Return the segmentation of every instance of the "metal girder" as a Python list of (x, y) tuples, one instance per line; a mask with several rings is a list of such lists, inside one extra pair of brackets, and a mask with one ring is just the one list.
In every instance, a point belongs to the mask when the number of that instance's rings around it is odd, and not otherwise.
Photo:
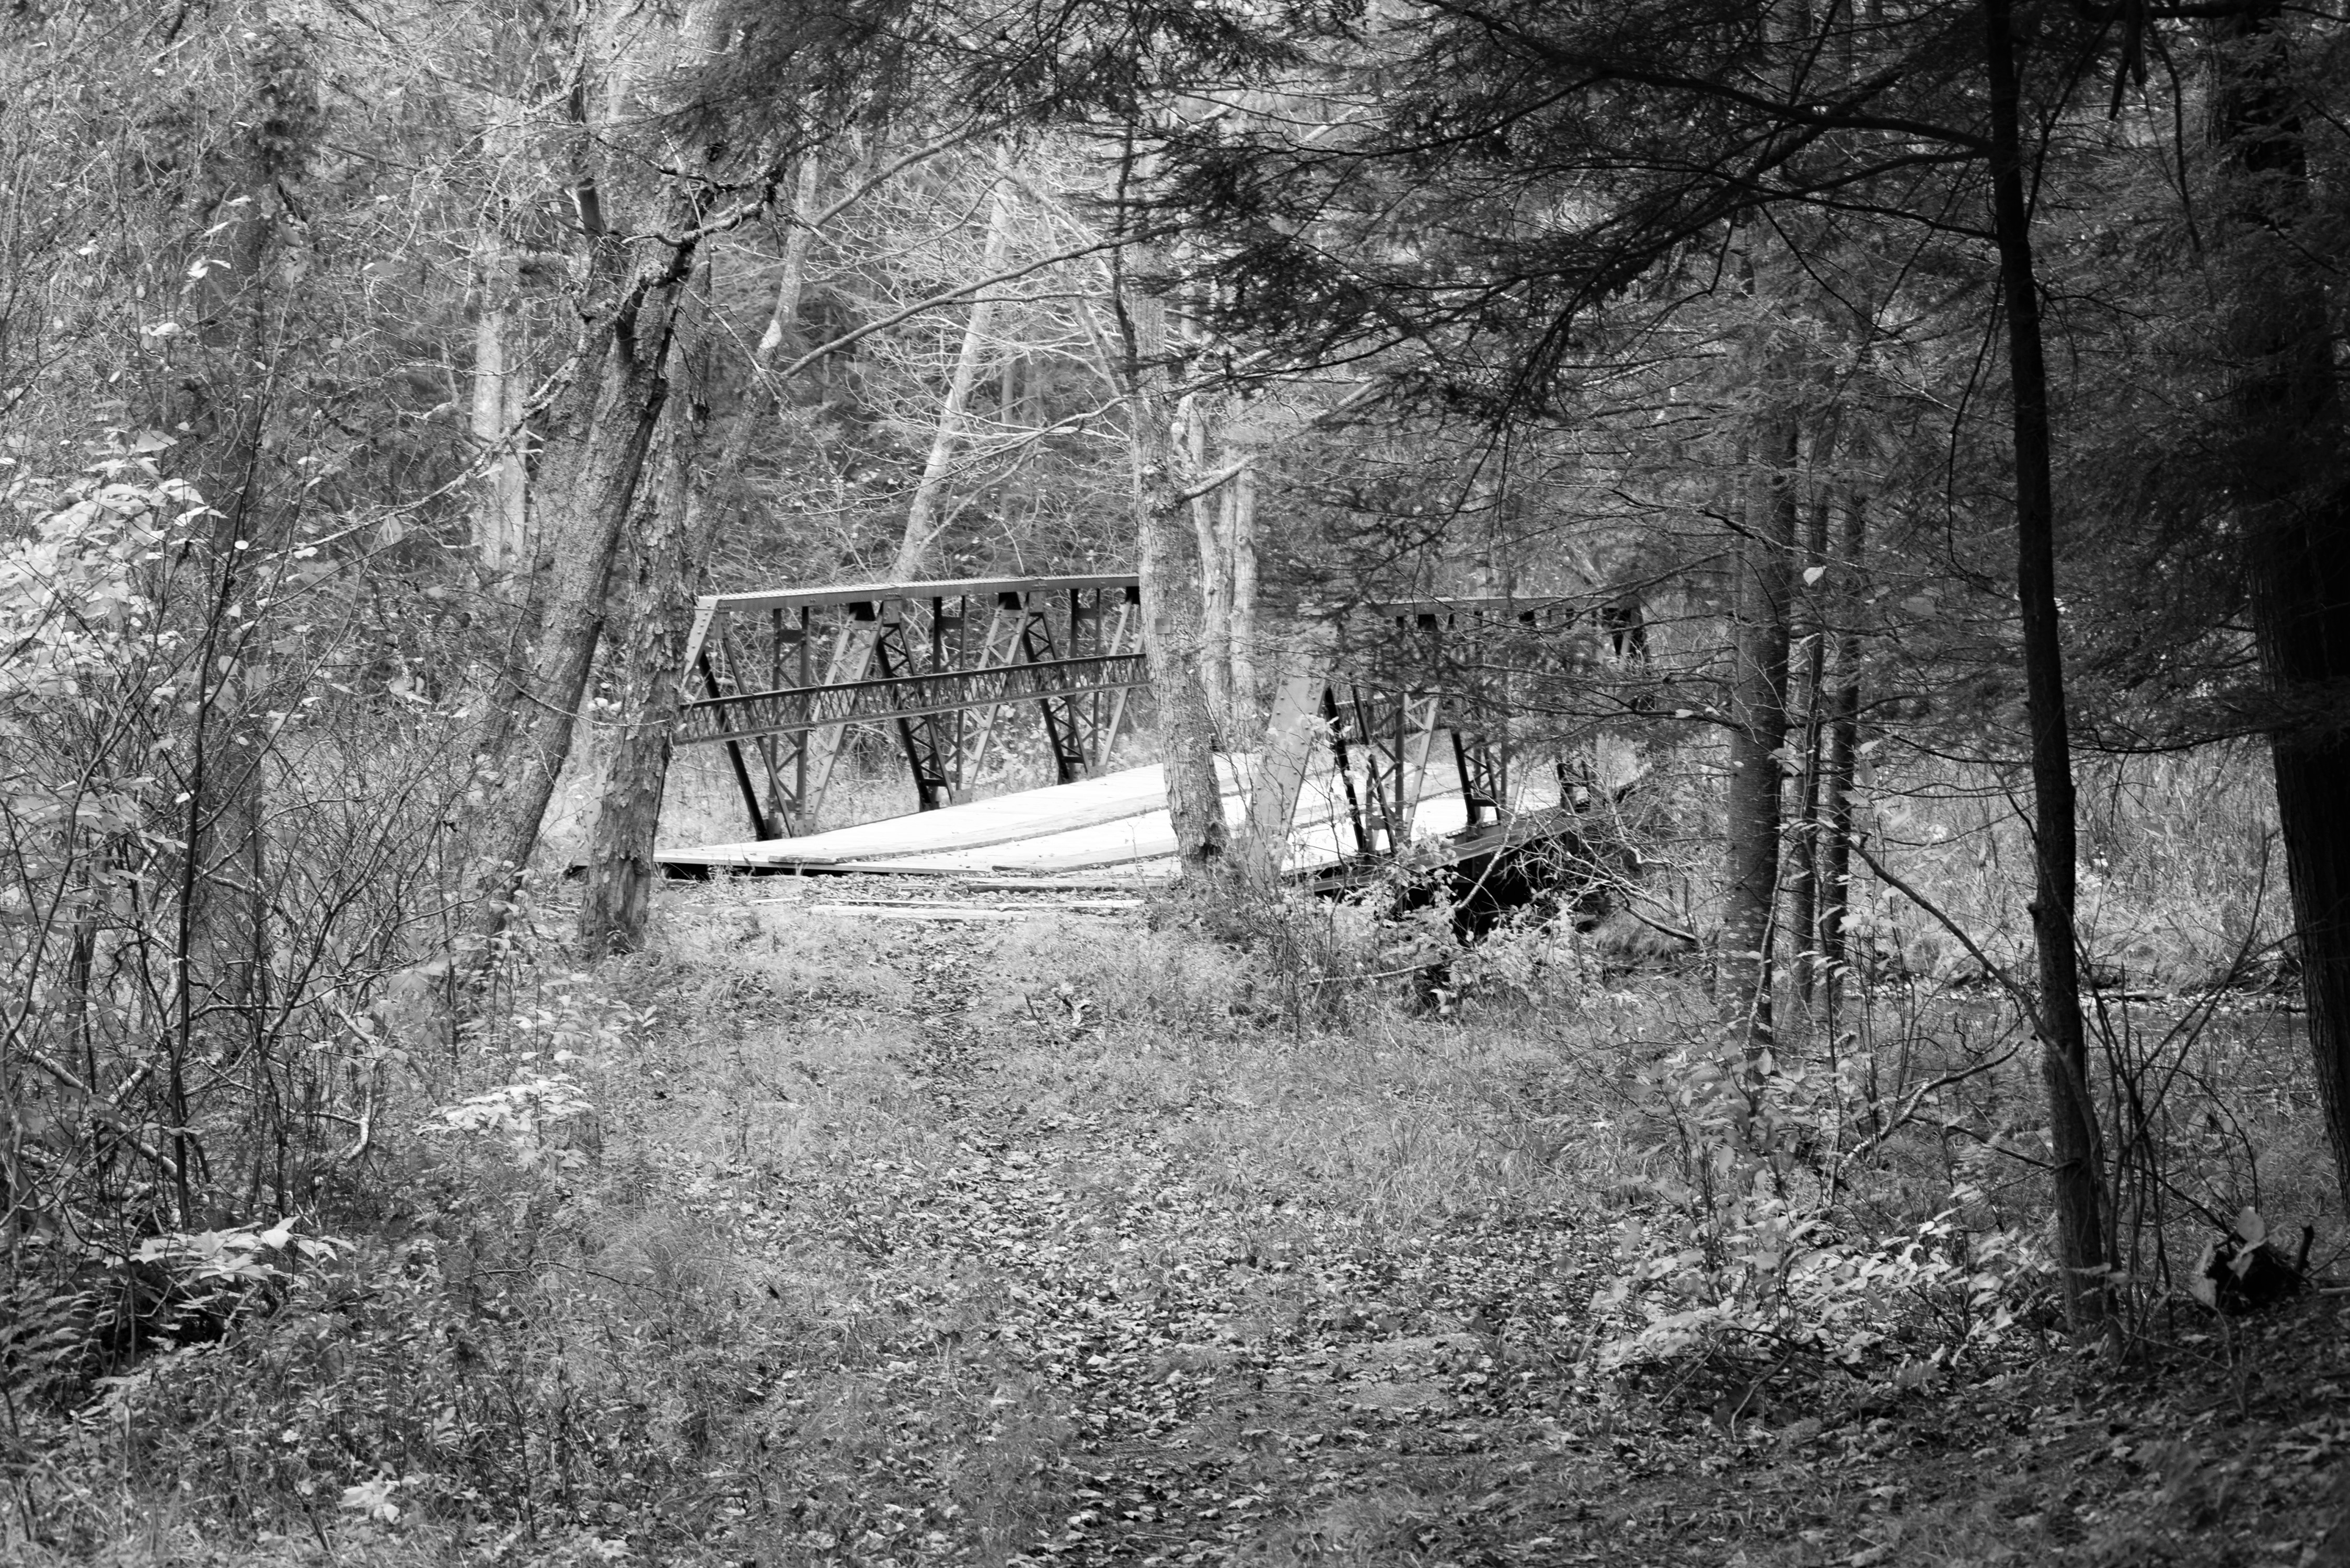
[[(676, 742), (725, 744), (755, 833), (764, 837), (811, 831), (851, 724), (888, 723), (912, 774), (919, 806), (925, 811), (968, 797), (1008, 712), (1031, 702), (1042, 711), (1057, 775), (1066, 780), (1095, 772), (1115, 738), (1128, 691), (1149, 680), (1127, 634), (1139, 587), (1131, 575), (872, 584), (769, 593), (704, 596), (696, 605)], [(764, 802), (753, 779), (752, 747), (764, 778)]]
[[(926, 810), (967, 798), (1013, 713), (1035, 705), (1057, 779), (1069, 783), (1107, 767), (1128, 711), (1128, 692), (1150, 684), (1140, 640), (1139, 583), (1131, 574), (886, 583), (705, 597), (697, 602), (675, 740), (680, 745), (723, 744), (755, 833), (763, 838), (812, 830), (850, 725), (888, 724)], [(1336, 763), (1357, 855), (1392, 856), (1407, 846), (1442, 728), (1474, 828), (1510, 817), (1512, 670), (1565, 670), (1559, 635), (1577, 628), (1577, 607), (1569, 599), (1433, 598), (1357, 606), (1345, 618), (1307, 631), (1278, 699), (1251, 788), (1251, 837), (1285, 836), (1314, 755)]]
[[(1053, 692), (1037, 694), (1058, 783), (1072, 783), (1089, 775), (1091, 770), (1079, 727), (1076, 704), (1068, 699), (1071, 693)], [(1024, 611), (1019, 635), (1020, 654), (1030, 669), (1060, 664), (1053, 641), (1051, 623), (1045, 607), (1030, 607)], [(1071, 643), (1075, 645), (1081, 627), (1075, 591), (1071, 595)]]
[(760, 735), (801, 732), (831, 725), (947, 712), (990, 704), (1035, 701), (1149, 685), (1148, 672), (1141, 654), (1119, 654), (977, 670), (931, 672), (848, 682), (840, 685), (722, 696), (689, 701), (680, 707), (678, 744), (710, 743)]
[(1442, 697), (1431, 692), (1394, 692), (1357, 685), (1348, 687), (1348, 718), (1361, 753), (1370, 825), (1378, 837), (1377, 852), (1398, 853), (1411, 841), (1413, 819), (1422, 790)]

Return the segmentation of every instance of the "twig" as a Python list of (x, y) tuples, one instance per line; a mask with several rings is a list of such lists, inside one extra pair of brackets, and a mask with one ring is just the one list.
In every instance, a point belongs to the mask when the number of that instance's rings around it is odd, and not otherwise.
[(1997, 964), (1960, 926), (1932, 900), (1887, 868), (1867, 848), (1864, 839), (1856, 834), (1848, 840), (1852, 851), (1859, 855), (1877, 877), (1910, 899), (1958, 940), (1975, 960), (2014, 999), (2031, 1023), (2036, 1036), (2044, 1039), (2048, 1033), (2042, 1012), (2031, 993), (2004, 966)]
[(1912, 1118), (1918, 1108), (1931, 1095), (2004, 1064), (2014, 1056), (2021, 1046), (2012, 1046), (2005, 1052), (1924, 1084), (1898, 1106), (1894, 1114), (1881, 1129), (1846, 1153), (1839, 1161), (1839, 1168), (1878, 1148)]
[(19, 1050), (24, 1057), (63, 1086), (88, 1102), (95, 1117), (106, 1123), (126, 1144), (177, 1180), (181, 1170), (173, 1158), (148, 1146), (138, 1137), (107, 1096), (97, 1094), (70, 1072), (29, 1045), (20, 1044)]

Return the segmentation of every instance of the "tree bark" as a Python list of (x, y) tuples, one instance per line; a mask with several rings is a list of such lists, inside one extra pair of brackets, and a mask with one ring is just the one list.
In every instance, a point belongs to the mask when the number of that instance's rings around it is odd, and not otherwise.
[(482, 565), (494, 581), (510, 586), (528, 561), (526, 460), (524, 446), (525, 381), (513, 308), (520, 291), (519, 273), (512, 247), (498, 234), (487, 238), (479, 268), (480, 307), (475, 325), (471, 432), (487, 455), (481, 488), (474, 505), (474, 542)]
[[(1199, 667), (1202, 692), (1220, 733), (1228, 733), (1232, 716), (1231, 676), (1232, 641), (1232, 579), (1229, 541), (1222, 525), (1228, 512), (1229, 484), (1215, 493), (1194, 497), (1190, 506), (1200, 567), (1201, 631)], [(1181, 400), (1177, 413), (1178, 438), (1188, 472), (1196, 475), (1206, 470), (1209, 416), (1195, 393)]]
[[(986, 350), (994, 305), (984, 294), (972, 303), (927, 459), (910, 506), (899, 545), (891, 564), (889, 580), (901, 582), (918, 579), (931, 545), (943, 525), (937, 518), (939, 502), (962, 440), (967, 412)], [(980, 275), (991, 277), (1003, 271), (1010, 239), (1013, 189), (1010, 179), (999, 178), (994, 188)]]
[[(267, 892), (266, 762), (271, 738), (260, 712), (271, 677), (243, 608), (256, 587), (250, 576), (265, 552), (284, 546), (282, 518), (266, 503), (265, 446), (273, 398), (270, 282), (283, 220), (275, 188), (278, 153), (255, 145), (239, 198), (221, 203), (219, 226), (228, 233), (207, 240), (227, 256), (196, 281), (204, 352), (194, 447), (196, 488), (213, 510), (213, 553), (221, 576), (212, 596), (198, 675), (200, 742), (186, 785), (191, 864), (183, 882), (188, 938), (197, 950), (181, 953), (182, 1011), (210, 1012), (228, 1023), (214, 1047), (229, 1062), (263, 1037), (273, 937)], [(208, 1006), (194, 1007), (192, 966), (202, 958)], [(174, 1114), (187, 1120), (174, 1060)], [(182, 1028), (183, 1047), (193, 1032)]]
[[(526, 658), (511, 663), (502, 680), (487, 755), (485, 795), (476, 811), (474, 842), (482, 861), (476, 882), (475, 943), (484, 947), (501, 933), (536, 845), (556, 779), (569, 751), (604, 621), (607, 586), (641, 481), (653, 432), (668, 393), (666, 367), (682, 281), (692, 265), (694, 244), (667, 242), (656, 232), (632, 243), (609, 231), (593, 234), (578, 303), (580, 346), (570, 385), (556, 406), (533, 498), (533, 533), (551, 557), (536, 596), (536, 635)], [(682, 198), (668, 203), (671, 230), (691, 234), (693, 215)]]
[(1721, 961), (1720, 1002), (1727, 1034), (1752, 1057), (1773, 1045), (1774, 919), (1779, 889), (1783, 784), (1782, 752), (1786, 737), (1791, 589), (1796, 545), (1798, 424), (1786, 388), (1772, 387), (1764, 394), (1783, 401), (1764, 413), (1756, 434), (1747, 510), (1748, 532), (1737, 557), (1730, 692), (1730, 773), (1726, 805), (1729, 869)]
[(1814, 436), (1809, 465), (1812, 487), (1803, 554), (1807, 574), (1797, 596), (1804, 611), (1798, 639), (1804, 651), (1804, 720), (1796, 806), (1790, 842), (1789, 916), (1794, 991), (1807, 1012), (1814, 999), (1818, 961), (1817, 914), (1819, 904), (1820, 844), (1819, 813), (1827, 693), (1825, 690), (1827, 627), (1822, 582), (1827, 568), (1830, 493), (1826, 472), (1837, 433), (1833, 411)]
[(659, 873), (653, 854), (679, 706), (684, 648), (711, 543), (710, 511), (694, 504), (709, 418), (705, 366), (709, 306), (705, 296), (683, 304), (669, 374), (671, 389), (662, 419), (649, 493), (637, 509), (626, 637), (621, 649), (619, 723), (605, 765), (577, 922), (578, 946), (588, 959), (640, 947)]
[[(1225, 493), (1227, 512), (1225, 533), (1231, 563), (1230, 655), (1232, 734), (1254, 736), (1264, 725), (1263, 705), (1259, 689), (1256, 611), (1259, 590), (1258, 562), (1255, 535), (1257, 479), (1254, 464), (1243, 467)], [(1236, 461), (1238, 453), (1231, 453), (1227, 462)]]
[(2252, 623), (2278, 712), (2271, 741), (2276, 799), (2297, 931), (2313, 1062), (2345, 1210), (2350, 1212), (2350, 731), (2342, 699), (2350, 673), (2350, 445), (2323, 278), (2294, 234), (2311, 202), (2308, 147), (2286, 73), (2290, 43), (2278, 5), (2221, 23), (2211, 126), (2220, 157), (2220, 226), (2228, 288), (2221, 324), (2234, 450), (2229, 483), (2248, 554)]
[(2076, 826), (2055, 577), (2051, 426), (2020, 124), (2020, 89), (2012, 28), (2011, 0), (1982, 0), (1991, 119), (1991, 202), (2010, 358), (2018, 577), (2034, 808), (2035, 894), (2031, 907), (2040, 981), (2038, 1028), (2051, 1120), (2055, 1209), (2068, 1318), (2076, 1334), (2094, 1327), (2106, 1314), (2106, 1290), (2101, 1276), (2108, 1253), (2102, 1222), (2103, 1168), (2096, 1111), (2090, 1085), (2075, 945)]
[(1164, 302), (1138, 293), (1126, 298), (1122, 291), (1116, 302), (1125, 329), (1127, 399), (1132, 472), (1132, 502), (1143, 612), (1143, 644), (1159, 715), (1160, 743), (1169, 806), (1180, 861), (1187, 875), (1220, 866), (1227, 857), (1229, 837), (1214, 761), (1217, 727), (1198, 670), (1202, 650), (1202, 606), (1196, 533), (1181, 480), (1190, 464), (1181, 462), (1173, 428), (1175, 410), (1167, 391), (1166, 316)]

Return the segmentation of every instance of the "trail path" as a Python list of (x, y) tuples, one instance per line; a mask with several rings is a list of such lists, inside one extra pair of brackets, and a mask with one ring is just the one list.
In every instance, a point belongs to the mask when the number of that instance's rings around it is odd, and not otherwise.
[[(1588, 1370), (1585, 1306), (1609, 1262), (1611, 1222), (1586, 1201), (1541, 1206), (1462, 1188), (1449, 1218), (1390, 1230), (1338, 1209), (1233, 1132), (1232, 1121), (1280, 1087), (1116, 1063), (1126, 1009), (1033, 963), (1144, 940), (1136, 915), (1049, 913), (1025, 927), (867, 921), (829, 910), (819, 940), (847, 945), (826, 981), (759, 1003), (806, 1047), (790, 1067), (858, 1116), (799, 1126), (792, 1158), (761, 1160), (753, 1138), (710, 1211), (786, 1274), (834, 1281), (832, 1364), (786, 1371), (768, 1402), (767, 1463), (808, 1489), (771, 1548), (779, 1562), (1253, 1563), (2350, 1563), (2316, 1554), (2334, 1454), (2350, 1438), (2334, 1305), (2287, 1337), (2332, 1334), (2331, 1370), (2276, 1351), (2240, 1403), (2224, 1366), (2116, 1383), (2108, 1397), (2081, 1399), (2069, 1356), (1953, 1390), (1846, 1392), (1724, 1415), (1611, 1386)], [(861, 1033), (879, 1054), (857, 1069), (817, 1044), (830, 1028)], [(813, 919), (787, 898), (752, 914), (745, 940)], [(859, 1073), (861, 1101), (828, 1075)], [(1353, 1131), (1334, 1107), (1326, 1137)]]

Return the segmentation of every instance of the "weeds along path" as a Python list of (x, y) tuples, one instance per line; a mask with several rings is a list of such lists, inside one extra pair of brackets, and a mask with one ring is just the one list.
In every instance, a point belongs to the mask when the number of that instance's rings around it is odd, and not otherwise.
[[(1142, 913), (1037, 912), (949, 923), (842, 909), (839, 886), (765, 883), (674, 898), (656, 980), (680, 1027), (639, 1066), (651, 1088), (618, 1158), (644, 1206), (634, 1241), (681, 1303), (649, 1334), (676, 1354), (656, 1429), (691, 1434), (699, 1490), (676, 1513), (708, 1561), (736, 1563), (1613, 1564), (2293, 1561), (2172, 1544), (2200, 1525), (2137, 1493), (2168, 1473), (2127, 1459), (2155, 1434), (2142, 1414), (2108, 1416), (2067, 1390), (2061, 1369), (2024, 1369), (1958, 1394), (1865, 1390), (1711, 1419), (1690, 1388), (1634, 1388), (1592, 1373), (1584, 1306), (1610, 1265), (1616, 1218), (1595, 1201), (1633, 1162), (1574, 1040), (1529, 1019), (1431, 1027), (1371, 1010), (1346, 1032), (1295, 1033), (1257, 1001), (1264, 976), (1195, 930), (1153, 929)], [(923, 889), (871, 888), (861, 897), (920, 899)]]
[[(937, 923), (829, 909), (821, 897), (759, 894), (760, 902), (712, 900), (687, 918), (688, 943), (751, 973), (718, 982), (730, 1002), (791, 1017), (785, 1029), (736, 1028), (699, 1111), (737, 1120), (710, 1214), (739, 1246), (766, 1233), (783, 1244), (762, 1282), (830, 1341), (821, 1366), (804, 1341), (754, 1439), (775, 1485), (796, 1490), (788, 1552), (867, 1562), (884, 1545), (905, 1560), (1278, 1561), (1295, 1556), (1500, 1553), (1498, 1560), (1550, 1560), (1583, 1542), (1604, 1560), (1620, 1471), (1610, 1445), (1563, 1426), (1592, 1273), (1591, 1236), (1563, 1209), (1573, 1174), (1508, 1143), (1489, 1041), (1455, 1061), (1409, 1040), (1305, 1040), (1261, 1027), (1240, 961), (1188, 932), (1152, 932), (1138, 915)], [(764, 1133), (743, 1125), (767, 1091)]]
[[(1305, 1553), (1401, 1532), (1419, 1546), (1481, 1546), (1511, 1556), (1541, 1555), (1563, 1543), (1530, 1516), (1529, 1501), (1492, 1493), (1508, 1459), (1544, 1436), (1571, 1313), (1523, 1320), (1505, 1351), (1498, 1314), (1563, 1305), (1580, 1268), (1562, 1268), (1572, 1236), (1555, 1216), (1528, 1216), (1512, 1226), (1466, 1226), (1411, 1256), (1371, 1242), (1290, 1197), (1246, 1207), (1216, 1203), (1180, 1131), (1198, 1107), (1187, 1100), (1036, 1116), (1022, 1060), (1033, 1030), (1075, 1054), (1105, 1043), (1100, 1002), (1062, 976), (1021, 995), (1028, 1026), (989, 1031), (971, 1014), (977, 992), (1007, 981), (985, 928), (945, 922), (890, 950), (911, 985), (918, 1033), (908, 1064), (968, 1159), (903, 1182), (889, 1222), (861, 1229), (859, 1241), (880, 1258), (900, 1245), (993, 1277), (1002, 1304), (978, 1335), (1037, 1376), (1068, 1428), (1057, 1463), (1071, 1511), (1034, 1545), (1045, 1555), (1171, 1562), (1284, 1548)], [(1587, 1503), (1563, 1498), (1568, 1537), (1586, 1535)], [(1107, 941), (1149, 940), (1132, 920), (1100, 929)], [(949, 1349), (963, 1349), (970, 1330), (948, 1330)]]

